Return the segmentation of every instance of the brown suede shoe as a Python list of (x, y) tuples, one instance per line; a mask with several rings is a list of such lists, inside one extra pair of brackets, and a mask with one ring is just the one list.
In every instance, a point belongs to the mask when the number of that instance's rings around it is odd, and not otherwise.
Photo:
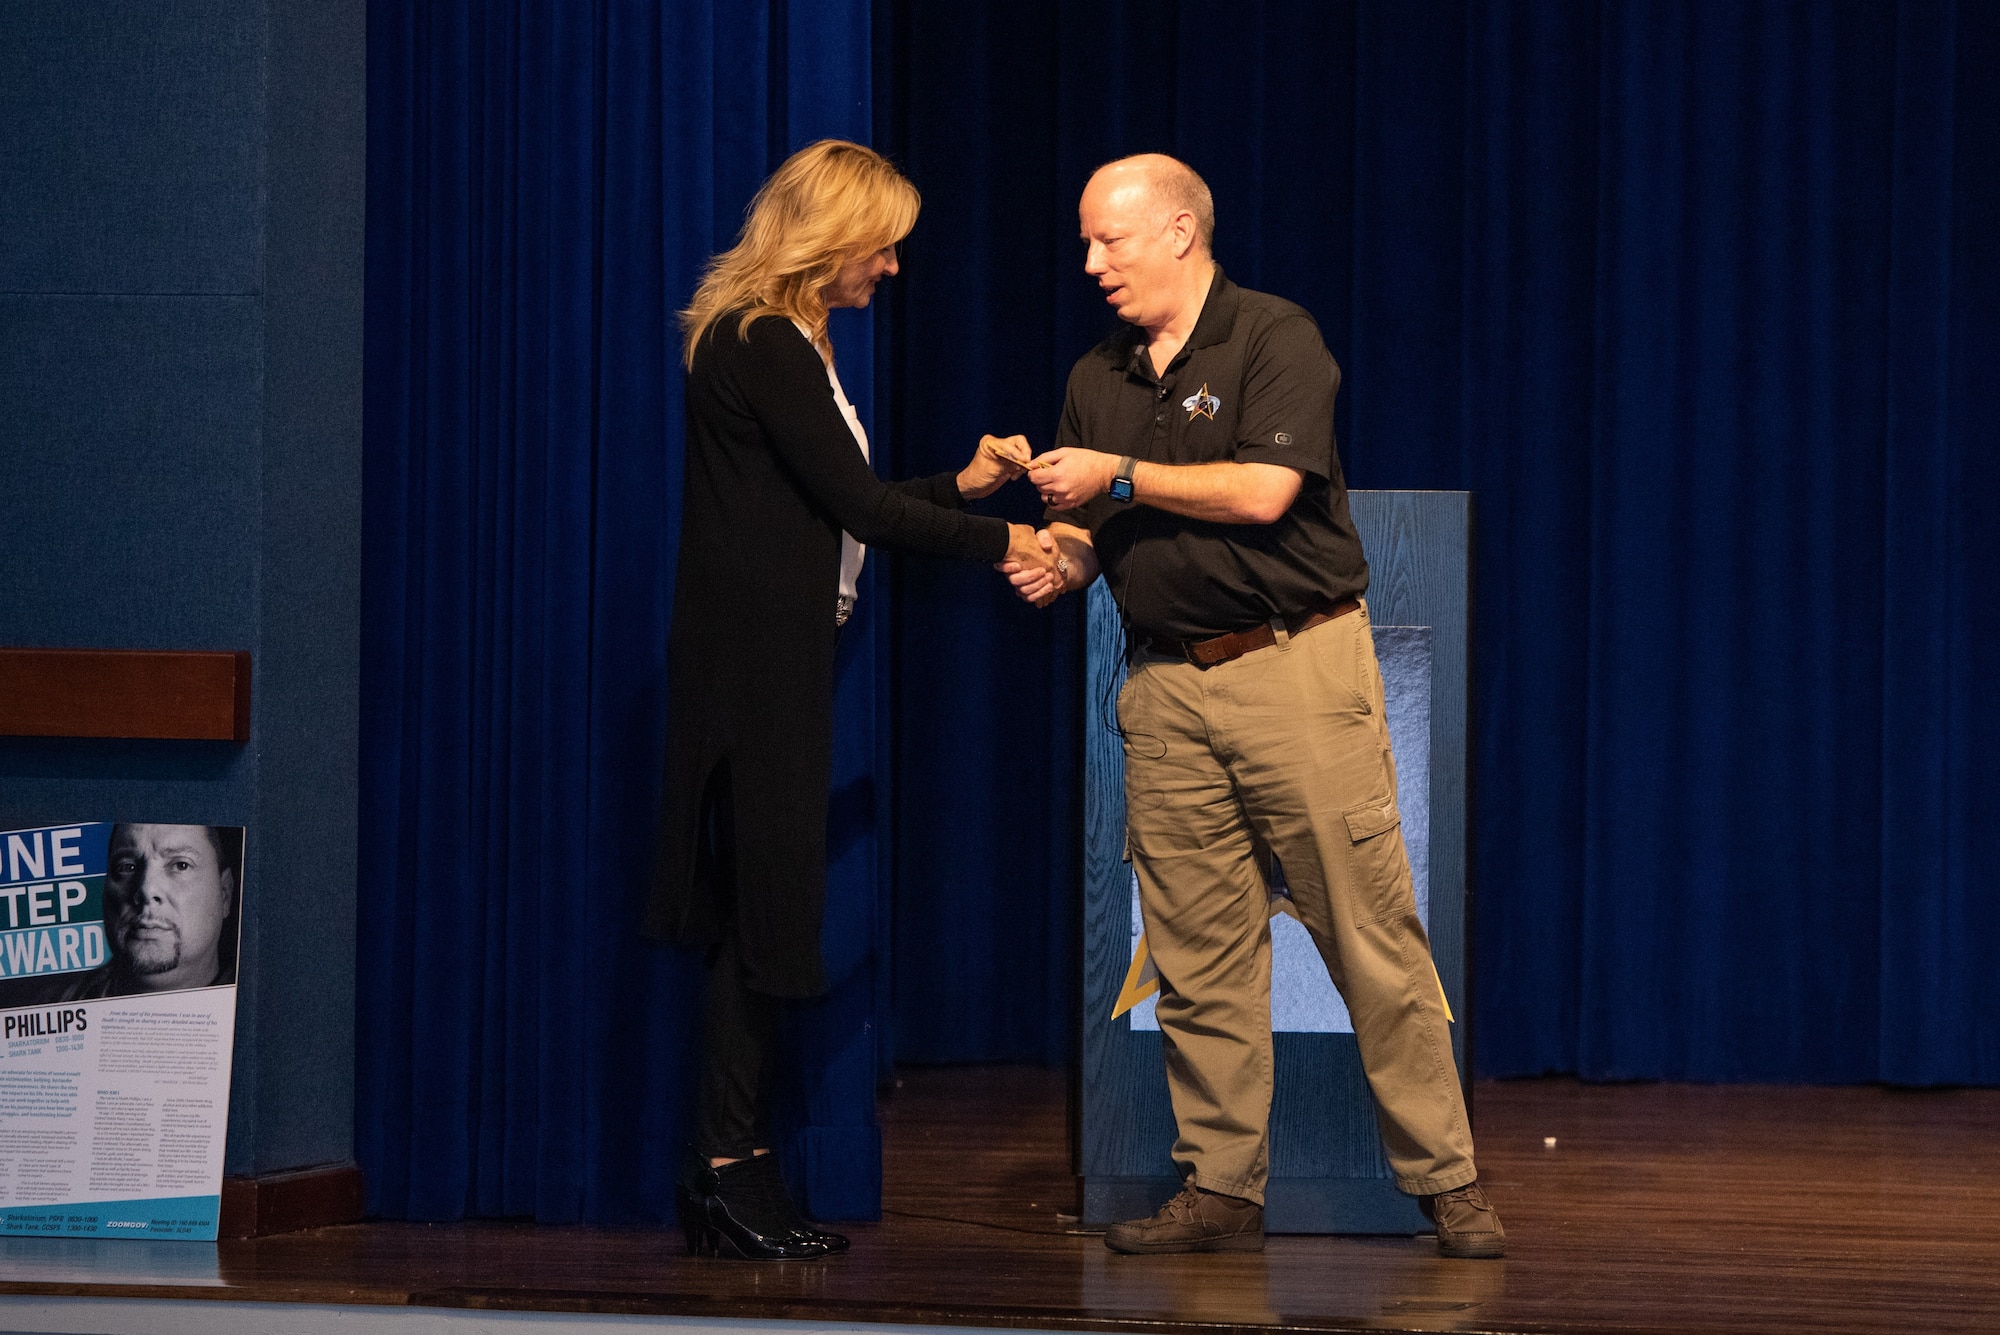
[(1116, 1223), (1105, 1232), (1105, 1245), (1113, 1251), (1132, 1254), (1240, 1251), (1258, 1252), (1264, 1249), (1263, 1207), (1251, 1201), (1203, 1190), (1189, 1184), (1150, 1218)]
[(1505, 1256), (1505, 1232), (1494, 1209), (1475, 1180), (1455, 1190), (1418, 1198), (1423, 1214), (1435, 1224), (1440, 1252), (1445, 1257), (1464, 1259), (1491, 1259)]

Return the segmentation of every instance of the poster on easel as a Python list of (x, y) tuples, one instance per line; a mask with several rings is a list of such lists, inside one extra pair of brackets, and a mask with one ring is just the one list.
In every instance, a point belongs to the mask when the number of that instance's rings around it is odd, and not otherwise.
[(241, 827), (125, 822), (84, 822), (0, 832), (0, 1235), (216, 1239), (234, 1035), (245, 833)]

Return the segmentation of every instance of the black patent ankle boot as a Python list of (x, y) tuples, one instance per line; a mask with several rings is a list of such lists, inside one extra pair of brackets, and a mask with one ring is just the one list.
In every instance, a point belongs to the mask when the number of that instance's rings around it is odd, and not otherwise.
[(806, 1219), (797, 1209), (784, 1183), (775, 1155), (754, 1156), (750, 1162), (758, 1166), (765, 1181), (765, 1189), (775, 1208), (781, 1208), (796, 1234), (818, 1241), (832, 1254), (846, 1252), (850, 1246), (846, 1235), (822, 1228)]
[(705, 1157), (691, 1156), (677, 1188), (677, 1207), (690, 1253), (753, 1260), (804, 1260), (825, 1256), (847, 1248), (846, 1238), (810, 1228), (799, 1216), (786, 1192), (773, 1155), (753, 1156), (716, 1167), (708, 1166)]

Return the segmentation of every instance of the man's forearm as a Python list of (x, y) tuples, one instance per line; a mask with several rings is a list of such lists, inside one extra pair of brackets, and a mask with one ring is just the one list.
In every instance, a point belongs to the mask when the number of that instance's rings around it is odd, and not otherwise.
[(1176, 465), (1140, 461), (1133, 471), (1134, 501), (1186, 517), (1219, 523), (1268, 524), (1282, 516), (1296, 497), (1302, 478), (1296, 471), (1279, 465), (1228, 462)]
[[(1304, 474), (1288, 465), (1227, 461), (1177, 465), (1140, 461), (1133, 470), (1133, 501), (1176, 514), (1205, 521), (1238, 524), (1270, 524), (1281, 518), (1298, 495)], [(1074, 447), (1062, 447), (1039, 457), (1031, 463), (1031, 476), (1044, 500), (1057, 510), (1072, 510), (1107, 492), (1112, 487), (1120, 460), (1116, 455)]]

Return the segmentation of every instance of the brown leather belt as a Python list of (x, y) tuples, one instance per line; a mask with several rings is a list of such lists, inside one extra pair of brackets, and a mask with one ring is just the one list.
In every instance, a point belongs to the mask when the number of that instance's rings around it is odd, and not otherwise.
[[(1274, 645), (1277, 641), (1274, 629), (1268, 623), (1245, 631), (1194, 641), (1185, 641), (1150, 638), (1143, 645), (1147, 652), (1186, 660), (1205, 669), (1236, 659), (1254, 650)], [(1361, 605), (1358, 599), (1348, 598), (1295, 618), (1284, 618), (1287, 634), (1293, 636), (1359, 609)]]

